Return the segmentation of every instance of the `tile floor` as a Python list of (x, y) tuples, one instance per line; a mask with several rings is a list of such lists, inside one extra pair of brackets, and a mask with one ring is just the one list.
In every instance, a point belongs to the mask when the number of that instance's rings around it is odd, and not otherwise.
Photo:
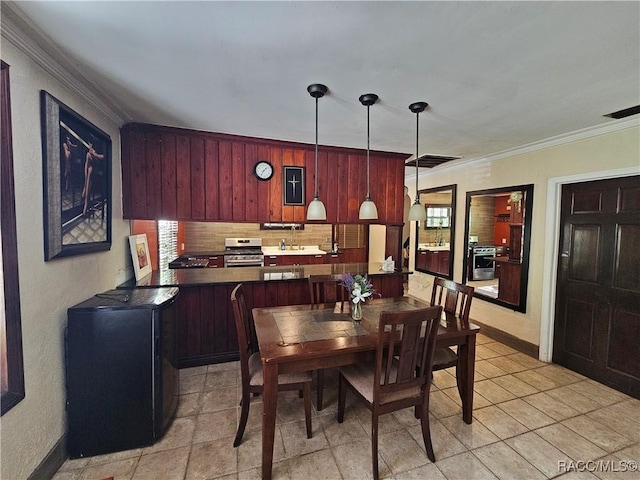
[[(583, 479), (640, 479), (639, 472), (622, 471), (640, 461), (640, 402), (556, 365), (545, 364), (480, 334), (478, 338), (473, 425), (463, 424), (455, 379), (450, 371), (436, 372), (431, 397), (431, 431), (437, 462), (431, 464), (425, 453), (418, 422), (410, 409), (381, 417), (379, 447), (381, 477), (392, 479), (540, 479), (560, 477), (564, 480)], [(254, 397), (244, 441), (237, 449), (232, 447), (239, 414), (239, 369), (237, 363), (228, 363), (181, 370), (181, 395), (177, 415), (166, 435), (154, 446), (84, 459), (67, 460), (55, 476), (55, 480), (98, 480), (112, 476), (116, 479), (190, 480), (203, 479), (260, 479), (261, 417), (260, 397)], [(333, 383), (325, 392), (326, 408), (319, 413), (313, 410), (313, 439), (306, 439), (302, 403), (295, 393), (281, 393), (279, 397), (274, 469), (275, 479), (370, 479), (370, 413), (350, 397), (344, 423), (336, 423), (336, 376), (327, 374), (327, 381)]]

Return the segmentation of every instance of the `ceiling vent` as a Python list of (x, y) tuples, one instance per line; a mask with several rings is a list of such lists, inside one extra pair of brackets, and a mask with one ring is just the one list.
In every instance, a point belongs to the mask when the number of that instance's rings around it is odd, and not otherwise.
[[(457, 156), (449, 156), (430, 154), (426, 154), (418, 157), (418, 168), (432, 168), (452, 160), (457, 160), (463, 157)], [(416, 167), (416, 160), (411, 160), (407, 162), (406, 161), (405, 166)]]
[(611, 113), (603, 115), (606, 117), (609, 117), (615, 119), (620, 119), (635, 115), (640, 113), (640, 105), (631, 107)]

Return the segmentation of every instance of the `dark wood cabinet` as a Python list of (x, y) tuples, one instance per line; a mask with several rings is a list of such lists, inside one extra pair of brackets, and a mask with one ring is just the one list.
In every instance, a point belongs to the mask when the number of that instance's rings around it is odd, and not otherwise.
[(445, 250), (436, 251), (430, 250), (420, 250), (416, 258), (416, 268), (418, 269), (427, 270), (435, 274), (448, 275), (449, 273), (449, 266), (450, 252)]
[(521, 271), (522, 265), (518, 262), (502, 261), (500, 264), (500, 275), (498, 291), (498, 299), (516, 305), (520, 303), (521, 277)]
[[(305, 200), (307, 205), (314, 197), (315, 153), (312, 145), (133, 123), (121, 128), (123, 213), (125, 219), (148, 219), (251, 222), (303, 222), (306, 218), (306, 206), (283, 206), (283, 166), (300, 166), (305, 168)], [(359, 206), (366, 193), (366, 150), (320, 146), (318, 156), (318, 182), (319, 194), (327, 209), (327, 223), (362, 223), (358, 218)], [(379, 223), (402, 226), (404, 193), (404, 162), (407, 154), (370, 152), (370, 193), (378, 209)], [(274, 165), (275, 173), (270, 181), (260, 181), (253, 174), (253, 167), (258, 160), (268, 160)]]

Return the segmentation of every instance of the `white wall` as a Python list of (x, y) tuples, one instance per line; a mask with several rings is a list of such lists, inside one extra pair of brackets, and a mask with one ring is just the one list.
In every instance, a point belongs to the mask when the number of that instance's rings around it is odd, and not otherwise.
[[(526, 313), (520, 313), (477, 299), (473, 301), (470, 316), (480, 322), (499, 329), (536, 345), (540, 345), (541, 324), (549, 325), (550, 320), (548, 312), (542, 319), (543, 305), (544, 282), (550, 282), (543, 275), (544, 266), (548, 258), (557, 254), (555, 249), (545, 249), (546, 236), (552, 233), (546, 230), (547, 188), (550, 179), (583, 174), (598, 178), (598, 173), (619, 169), (631, 170), (640, 173), (640, 128), (637, 121), (624, 123), (628, 128), (584, 138), (587, 134), (577, 135), (573, 141), (490, 161), (470, 162), (462, 166), (447, 167), (424, 172), (419, 179), (419, 188), (422, 189), (457, 183), (456, 241), (454, 267), (454, 281), (461, 281), (464, 250), (464, 238), (466, 193), (470, 191), (524, 184), (534, 183), (534, 201), (532, 222), (530, 264)], [(432, 276), (416, 272), (409, 277), (409, 294), (426, 299), (431, 291)], [(415, 191), (415, 176), (407, 179), (408, 191)], [(413, 252), (415, 228), (412, 224), (411, 269), (414, 265)]]
[[(1, 58), (10, 65), (10, 77), (16, 207), (22, 331), (26, 398), (1, 418), (1, 466), (0, 477), (4, 479), (25, 479), (31, 474), (64, 434), (66, 429), (64, 375), (64, 334), (67, 308), (100, 292), (116, 286), (116, 280), (131, 263), (127, 242), (129, 223), (122, 220), (120, 147), (118, 127), (97, 111), (89, 109), (85, 102), (44, 71), (15, 46), (2, 37)], [(110, 251), (45, 262), (43, 242), (43, 179), (40, 119), (40, 89), (47, 91), (107, 133), (112, 139), (112, 189), (113, 205), (112, 246)]]

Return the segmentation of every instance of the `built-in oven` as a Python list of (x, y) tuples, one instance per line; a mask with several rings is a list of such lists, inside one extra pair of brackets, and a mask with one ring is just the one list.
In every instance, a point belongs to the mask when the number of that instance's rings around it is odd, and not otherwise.
[(494, 279), (495, 269), (495, 261), (491, 259), (496, 256), (496, 246), (473, 246), (471, 249), (471, 260), (472, 264), (471, 275), (471, 280), (489, 280)]
[(262, 238), (227, 238), (225, 242), (224, 266), (227, 268), (234, 267), (259, 266), (264, 266), (264, 255), (262, 251)]

